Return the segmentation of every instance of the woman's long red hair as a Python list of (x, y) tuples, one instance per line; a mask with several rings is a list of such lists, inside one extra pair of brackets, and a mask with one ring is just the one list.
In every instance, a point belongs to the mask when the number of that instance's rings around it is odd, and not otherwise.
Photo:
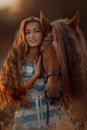
[(9, 51), (7, 57), (4, 62), (1, 72), (0, 77), (0, 106), (4, 106), (8, 104), (17, 105), (20, 103), (25, 103), (27, 95), (27, 93), (23, 87), (22, 82), (21, 72), (20, 67), (21, 69), (21, 64), (22, 64), (25, 53), (27, 53), (29, 50), (29, 46), (25, 40), (25, 27), (27, 23), (32, 22), (36, 22), (40, 23), (40, 20), (38, 18), (34, 17), (30, 17), (30, 18), (25, 19), (21, 22), (20, 27), (17, 33), (12, 47)]

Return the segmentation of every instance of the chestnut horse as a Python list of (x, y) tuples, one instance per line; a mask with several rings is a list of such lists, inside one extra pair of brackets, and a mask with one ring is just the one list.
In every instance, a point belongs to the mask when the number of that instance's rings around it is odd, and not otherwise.
[[(57, 20), (53, 22), (52, 21), (51, 25), (41, 11), (40, 17), (41, 17), (42, 30), (46, 33), (47, 37), (44, 39), (48, 41), (44, 41), (41, 47), (42, 58), (43, 60), (43, 66), (46, 73), (47, 73), (51, 72), (55, 70), (56, 71), (56, 75), (52, 74), (48, 76), (47, 83), (47, 98), (52, 101), (54, 101), (50, 103), (55, 103), (55, 100), (60, 104), (61, 102), (58, 101), (62, 101), (61, 109), (62, 107), (63, 109), (59, 112), (63, 111), (61, 115), (61, 119), (60, 124), (65, 122), (64, 121), (68, 122), (68, 125), (66, 122), (66, 127), (64, 123), (64, 128), (63, 127), (59, 127), (60, 130), (65, 129), (78, 130), (86, 130), (87, 128), (87, 113), (86, 115), (87, 105), (86, 101), (87, 95), (87, 82), (86, 84), (87, 76), (87, 62), (86, 64), (87, 59), (87, 55), (86, 44), (84, 40), (84, 38), (81, 31), (78, 26), (79, 22), (79, 12), (77, 12), (73, 18), (69, 20), (70, 19), (65, 19)], [(55, 39), (53, 43), (51, 43), (51, 38)], [(52, 51), (52, 47), (49, 46), (53, 46), (54, 49)], [(68, 121), (65, 120), (69, 119), (68, 120)]]

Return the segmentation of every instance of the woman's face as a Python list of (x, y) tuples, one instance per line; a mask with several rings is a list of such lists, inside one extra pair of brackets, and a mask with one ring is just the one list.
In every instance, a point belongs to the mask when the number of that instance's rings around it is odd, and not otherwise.
[(42, 35), (42, 31), (41, 31), (39, 23), (35, 22), (31, 22), (27, 24), (25, 28), (25, 38), (28, 43), (30, 47), (35, 47), (40, 45), (42, 41), (43, 36)]

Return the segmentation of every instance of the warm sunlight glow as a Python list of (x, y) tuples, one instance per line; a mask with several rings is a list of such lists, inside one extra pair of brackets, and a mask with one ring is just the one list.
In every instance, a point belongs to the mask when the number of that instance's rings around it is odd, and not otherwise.
[(21, 0), (0, 0), (0, 10), (6, 8), (10, 8), (8, 9), (14, 10), (15, 8), (15, 11), (18, 7), (18, 5)]
[(18, 0), (0, 0), (0, 7), (3, 8), (1, 7), (5, 7), (8, 6), (6, 7), (11, 6), (17, 4)]

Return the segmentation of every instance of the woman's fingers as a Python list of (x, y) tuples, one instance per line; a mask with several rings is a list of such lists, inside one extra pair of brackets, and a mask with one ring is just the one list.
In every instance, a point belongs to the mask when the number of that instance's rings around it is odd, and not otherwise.
[(34, 73), (38, 75), (39, 76), (41, 72), (41, 56), (39, 56), (37, 63), (35, 60), (34, 63)]
[(41, 56), (39, 56), (38, 63), (36, 64), (41, 65)]
[(34, 65), (40, 65), (41, 63), (41, 56), (39, 56), (37, 63), (34, 59)]

